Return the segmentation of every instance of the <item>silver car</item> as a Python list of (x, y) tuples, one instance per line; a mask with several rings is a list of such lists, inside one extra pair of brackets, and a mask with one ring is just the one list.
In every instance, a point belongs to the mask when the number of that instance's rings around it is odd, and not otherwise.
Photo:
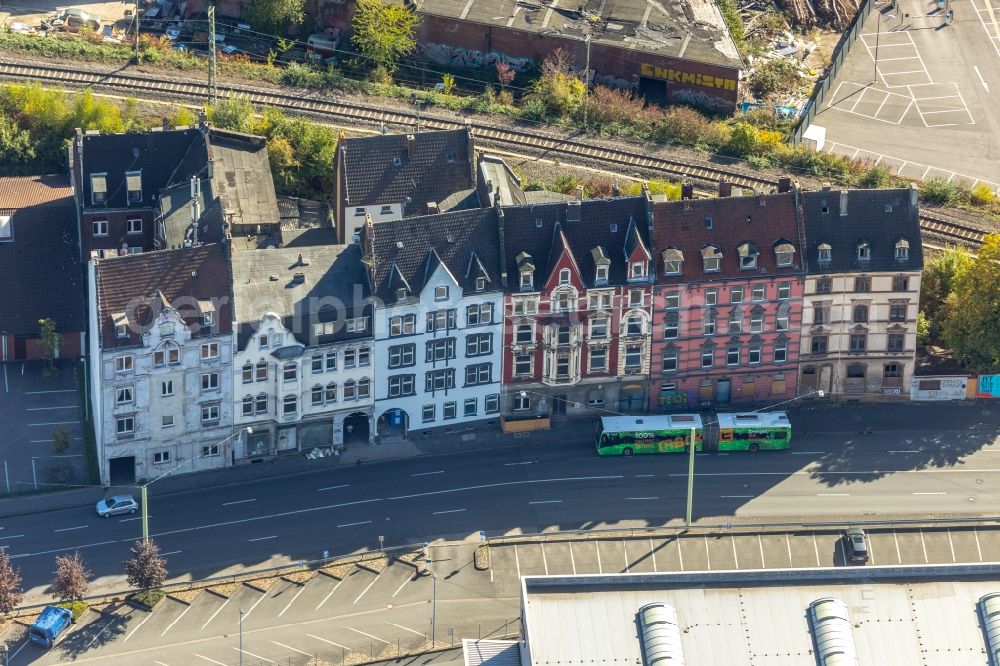
[(115, 515), (127, 513), (134, 514), (138, 509), (138, 504), (134, 497), (130, 495), (115, 495), (107, 498), (98, 502), (96, 506), (96, 510), (99, 516), (106, 518)]

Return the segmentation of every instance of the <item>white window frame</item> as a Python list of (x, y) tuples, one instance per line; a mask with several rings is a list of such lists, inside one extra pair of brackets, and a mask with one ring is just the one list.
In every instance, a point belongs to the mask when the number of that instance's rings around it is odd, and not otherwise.
[[(127, 218), (127, 234), (142, 234), (143, 230), (143, 222), (142, 218)], [(137, 226), (134, 224), (137, 223)]]

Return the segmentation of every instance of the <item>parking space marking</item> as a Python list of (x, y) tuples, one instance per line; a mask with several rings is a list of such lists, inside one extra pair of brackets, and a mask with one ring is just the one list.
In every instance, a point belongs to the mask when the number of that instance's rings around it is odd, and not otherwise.
[(182, 613), (172, 622), (165, 628), (161, 634), (161, 638), (163, 636), (190, 610), (192, 606), (188, 605)]
[[(983, 28), (991, 42), (999, 58), (1000, 56), (1000, 28), (998, 28), (995, 9), (987, 2), (985, 9), (979, 9), (975, 0), (972, 0), (972, 7), (976, 10), (976, 14)], [(990, 21), (992, 24), (995, 35), (991, 33), (990, 27), (987, 22), (983, 17), (984, 13), (989, 15)]]
[(432, 475), (442, 474), (446, 471), (442, 470), (436, 470), (438, 471), (433, 471), (411, 474), (410, 477), (416, 477)]
[(818, 543), (814, 532), (812, 536), (816, 561), (816, 566), (820, 568), (821, 564), (818, 549)]
[(24, 393), (24, 395), (39, 395), (44, 394), (67, 393), (75, 393), (78, 391), (75, 389), (65, 389), (61, 390), (56, 390), (34, 391), (29, 391)]
[[(312, 638), (329, 644), (342, 649), (346, 651), (352, 649), (328, 639), (324, 638), (311, 634), (307, 633), (306, 635)], [(220, 666), (226, 666), (225, 664)]]
[[(414, 578), (415, 574), (413, 575), (408, 575), (399, 586), (391, 596), (391, 598), (395, 598), (398, 594), (403, 588), (405, 586)], [(491, 568), (491, 575), (492, 573), (492, 566)]]
[(789, 564), (789, 568), (793, 566), (791, 546), (789, 534), (786, 532), (785, 534), (787, 551)]
[(353, 603), (356, 605), (360, 600), (370, 589), (377, 581), (380, 577), (382, 572), (379, 572), (376, 576), (361, 592), (355, 599)]
[(278, 615), (279, 618), (286, 612), (298, 597), (305, 589), (305, 585), (301, 585), (296, 593), (289, 602), (284, 608)]
[(387, 641), (371, 634), (351, 627), (345, 627), (348, 629), (357, 633), (365, 636), (369, 638), (389, 645), (389, 641)]
[(231, 600), (233, 598), (228, 596), (225, 601), (209, 618), (203, 625), (201, 629), (204, 630), (207, 626)]
[(26, 425), (34, 427), (46, 426), (59, 425), (76, 425), (81, 422), (78, 420), (71, 421), (50, 422), (40, 423), (30, 423)]
[(344, 524), (337, 525), (338, 528), (343, 528), (363, 525), (368, 524), (374, 521), (369, 520), (367, 521), (362, 521)]
[(845, 548), (843, 539), (838, 539), (837, 543), (841, 554), (841, 559), (842, 563), (847, 564), (848, 560)]
[(867, 541), (868, 552), (872, 566), (876, 564), (876, 560), (874, 551), (874, 547), (873, 540), (869, 537)]
[(317, 491), (325, 491), (329, 490), (345, 488), (350, 486), (350, 484), (342, 484), (340, 485), (318, 488)]
[(541, 547), (541, 551), (545, 575), (549, 574), (548, 570), (547, 561), (545, 550), (544, 541), (540, 542)]
[(239, 648), (231, 646), (231, 650), (232, 649), (236, 651), (250, 656), (256, 659), (272, 664), (277, 664), (273, 661), (261, 656)]
[(926, 546), (923, 533), (921, 528), (918, 532), (920, 536), (921, 546), (922, 546), (923, 554), (925, 561), (925, 563), (929, 563)]
[[(333, 588), (324, 598), (317, 606), (315, 610), (318, 611), (334, 593), (344, 580), (340, 579)], [(402, 588), (402, 584), (397, 592)], [(405, 586), (406, 581), (404, 581)]]
[(657, 500), (660, 498), (656, 497), (627, 497), (626, 500), (642, 501)]
[(261, 537), (252, 539), (248, 539), (248, 542), (254, 542), (266, 540), (275, 539), (277, 538), (277, 535), (270, 535), (272, 536)]
[(735, 535), (731, 535), (731, 542), (733, 554), (734, 556), (735, 568), (740, 569), (738, 556), (735, 539)]
[(982, 562), (983, 560), (982, 552), (977, 529), (973, 526), (973, 532), (975, 539), (979, 561)]
[(168, 666), (168, 665), (164, 663), (159, 661), (153, 660), (153, 663), (158, 665), (159, 666)]
[(441, 511), (437, 511), (433, 512), (433, 515), (440, 515), (454, 513), (463, 512), (467, 510), (464, 507), (459, 509), (445, 510)]
[(390, 623), (391, 625), (404, 630), (412, 633), (418, 636), (424, 637), (425, 635), (424, 633), (402, 625), (395, 623)]
[(597, 542), (595, 540), (594, 544), (597, 555), (597, 560), (599, 569), (599, 573), (603, 574), (603, 570), (600, 553), (599, 547)]
[(43, 407), (29, 408), (25, 408), (25, 411), (44, 411), (48, 410), (69, 409), (76, 409), (79, 407), (76, 405), (71, 405), (67, 406), (59, 406)]
[(945, 495), (948, 493), (944, 492), (914, 492), (911, 494), (916, 495)]
[(306, 652), (285, 644), (269, 639), (271, 643), (272, 643), (286, 649), (305, 655), (311, 658), (315, 656), (312, 653)]
[(573, 575), (577, 575), (577, 572), (575, 563), (575, 559), (573, 551), (573, 542), (570, 540), (569, 545), (570, 556)]
[(897, 561), (902, 565), (902, 558), (898, 540), (897, 534), (895, 530), (892, 531), (896, 550), (897, 557)]
[(675, 538), (675, 542), (677, 545), (677, 549), (680, 567), (682, 572), (685, 570), (684, 565), (682, 551), (682, 545), (683, 539), (679, 538)]
[(758, 539), (760, 555), (762, 564), (762, 568), (767, 568), (766, 563), (761, 535), (758, 532)]
[(121, 618), (121, 616), (115, 616), (103, 627), (102, 627), (86, 646), (86, 649), (89, 649), (108, 628), (112, 625), (118, 622)]
[(711, 561), (710, 556), (708, 539), (703, 537), (702, 539), (705, 545), (706, 558), (707, 566), (706, 564), (708, 570), (711, 570)]
[(629, 559), (627, 550), (627, 546), (624, 538), (622, 539), (623, 549), (623, 554), (625, 562), (625, 573), (629, 573), (630, 569), (629, 566)]
[(954, 545), (951, 534), (950, 528), (946, 528), (951, 554), (952, 559), (953, 563), (956, 562), (956, 557)]
[(260, 597), (250, 608), (243, 616), (244, 621), (261, 602), (265, 599), (267, 595), (262, 593)]
[(517, 544), (514, 544), (514, 549), (515, 561), (518, 581), (521, 577), (521, 573), (519, 563), (519, 558), (517, 548)]
[(200, 658), (211, 663), (215, 664), (219, 666), (226, 666), (228, 665), (197, 653), (191, 653), (195, 656)]
[[(652, 538), (649, 538), (650, 555), (651, 555), (654, 571), (654, 572), (658, 572), (655, 551), (652, 540)], [(574, 573), (575, 575), (575, 568)]]
[(149, 620), (152, 615), (152, 612), (149, 612), (143, 620), (136, 625), (132, 630), (123, 640), (123, 644), (127, 642), (138, 630), (145, 622)]
[(549, 504), (562, 503), (562, 500), (544, 500), (540, 501), (529, 501), (529, 505)]
[(184, 551), (176, 550), (178, 551), (171, 551), (158, 554), (162, 557), (170, 555), (178, 554)]
[(222, 506), (227, 506), (253, 502), (257, 500), (254, 498), (247, 499), (234, 501), (232, 501), (223, 503)]

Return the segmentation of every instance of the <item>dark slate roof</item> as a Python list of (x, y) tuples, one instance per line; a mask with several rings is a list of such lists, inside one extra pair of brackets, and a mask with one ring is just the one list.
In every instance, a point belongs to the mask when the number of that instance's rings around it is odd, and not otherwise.
[[(842, 192), (833, 189), (802, 193), (802, 205), (808, 254), (807, 263), (809, 274), (860, 272), (922, 271), (923, 259), (916, 194), (916, 189), (885, 189), (881, 190), (847, 190), (846, 215), (840, 214)], [(895, 245), (901, 238), (909, 243), (909, 259), (901, 262), (895, 258)], [(818, 262), (818, 246), (825, 243), (831, 246), (832, 260), (824, 265)], [(857, 245), (863, 241), (869, 242), (871, 249), (871, 259), (867, 261), (857, 260)]]
[(79, 259), (77, 221), (71, 187), (65, 175), (0, 178), (0, 216), (9, 217), (11, 240), (0, 240), (0, 282), (3, 286), (4, 296), (0, 301), (0, 330), (10, 334), (38, 335), (39, 330), (38, 320), (48, 317), (55, 320), (58, 332), (78, 332), (86, 330), (85, 299), (85, 285)]
[[(654, 203), (654, 242), (656, 253), (657, 282), (661, 285), (691, 281), (729, 279), (759, 275), (801, 274), (803, 269), (794, 192), (741, 197), (725, 197)], [(677, 249), (683, 253), (682, 275), (663, 276), (663, 252), (669, 249)], [(702, 249), (710, 245), (722, 252), (721, 271), (709, 273), (703, 272)], [(756, 270), (740, 270), (739, 246), (745, 243), (755, 246), (759, 253)], [(774, 248), (780, 242), (789, 242), (795, 250), (793, 266), (778, 268)]]
[(199, 128), (123, 134), (88, 134), (78, 135), (82, 157), (82, 171), (81, 194), (85, 206), (91, 206), (91, 174), (107, 172), (107, 203), (100, 208), (127, 208), (125, 172), (142, 170), (143, 198), (141, 204), (132, 204), (132, 207), (148, 207), (154, 204), (154, 196), (164, 187), (189, 180), (190, 176), (205, 167), (205, 160), (197, 158), (199, 153), (204, 153), (204, 136)]
[(395, 288), (404, 281), (414, 295), (421, 292), (438, 260), (444, 264), (465, 291), (473, 291), (476, 278), (485, 270), (487, 281), (486, 291), (501, 290), (499, 240), (496, 209), (491, 208), (460, 211), (379, 223), (365, 228), (364, 246), (369, 248), (369, 234), (371, 243), (371, 260), (374, 265), (373, 296), (390, 303), (395, 301)]
[[(592, 287), (596, 272), (593, 250), (600, 245), (610, 262), (608, 285), (627, 283), (627, 266), (628, 240), (631, 233), (636, 233), (649, 251), (651, 247), (648, 230), (646, 200), (645, 196), (637, 196), (517, 206), (504, 208), (504, 228), (507, 268), (512, 287), (516, 289), (518, 276), (517, 257), (522, 252), (529, 254), (535, 267), (535, 288), (548, 280), (552, 265), (560, 255), (563, 235), (579, 268), (584, 283), (588, 288)], [(630, 232), (630, 224), (634, 225), (636, 231)]]
[[(282, 318), (285, 326), (305, 345), (314, 344), (310, 318), (316, 314), (315, 321), (335, 322), (339, 319), (363, 316), (368, 305), (369, 289), (360, 248), (357, 244), (288, 248), (275, 248), (237, 251), (232, 254), (233, 277), (236, 321), (239, 325), (239, 347), (243, 348), (264, 314), (272, 313)], [(366, 336), (347, 332), (338, 326), (330, 341)], [(295, 278), (301, 273), (301, 281)]]
[(345, 206), (362, 206), (405, 202), (409, 196), (411, 203), (404, 208), (404, 216), (427, 215), (427, 202), (440, 203), (456, 192), (475, 188), (473, 145), (468, 129), (422, 132), (409, 135), (381, 135), (343, 139), (340, 144), (341, 160), (345, 174)]
[[(162, 307), (168, 304), (176, 308), (195, 335), (231, 332), (232, 314), (232, 287), (226, 244), (211, 244), (189, 248), (164, 250), (99, 260), (96, 264), (97, 303), (102, 349), (140, 345), (140, 333), (145, 332)], [(201, 314), (196, 301), (213, 301), (215, 305), (215, 324), (211, 331), (199, 330)], [(130, 322), (130, 334), (128, 339), (116, 338), (113, 316), (125, 312)]]

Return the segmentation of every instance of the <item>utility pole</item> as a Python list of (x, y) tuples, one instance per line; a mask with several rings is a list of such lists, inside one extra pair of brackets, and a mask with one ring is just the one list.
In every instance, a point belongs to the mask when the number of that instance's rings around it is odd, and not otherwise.
[(135, 0), (135, 59), (137, 66), (140, 62), (140, 6), (140, 0)]
[(688, 478), (685, 527), (690, 527), (692, 523), (693, 492), (694, 478), (695, 450), (696, 448), (695, 440), (696, 434), (696, 428), (691, 426), (689, 445)]
[(208, 17), (208, 28), (209, 34), (208, 38), (209, 58), (208, 83), (209, 87), (209, 100), (210, 104), (215, 105), (217, 98), (216, 69), (216, 41), (215, 18), (215, 8), (214, 4), (210, 4), (207, 9)]
[(586, 132), (588, 125), (588, 105), (590, 74), (590, 53), (591, 35), (588, 33), (585, 37), (586, 54), (585, 65), (585, 90), (583, 108), (583, 119), (584, 129)]
[(149, 539), (148, 524), (147, 501), (147, 488), (148, 484), (140, 485), (141, 497), (142, 519), (142, 527), (143, 541), (147, 543)]

